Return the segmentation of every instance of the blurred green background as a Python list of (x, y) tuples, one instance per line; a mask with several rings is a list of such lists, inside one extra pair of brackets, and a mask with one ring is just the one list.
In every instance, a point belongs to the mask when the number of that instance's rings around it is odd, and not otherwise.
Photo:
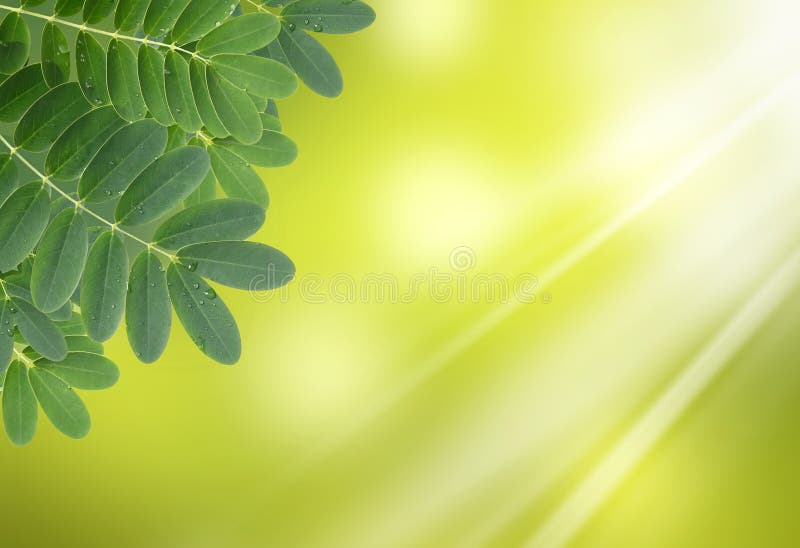
[[(800, 89), (794, 67), (800, 51), (800, 5), (782, 0), (509, 0), (501, 5), (469, 0), (371, 0), (379, 19), (368, 31), (353, 36), (323, 37), (345, 72), (346, 93), (333, 102), (304, 91), (280, 105), (284, 126), (301, 148), (296, 164), (263, 174), (273, 199), (266, 226), (256, 237), (287, 252), (298, 264), (298, 279), (285, 294), (268, 296), (219, 289), (240, 322), (244, 357), (234, 369), (213, 365), (175, 328), (168, 353), (153, 367), (137, 364), (121, 331), (107, 349), (123, 370), (120, 384), (112, 391), (84, 394), (94, 420), (91, 435), (80, 443), (65, 439), (44, 420), (30, 448), (1, 447), (0, 546), (149, 548), (595, 546), (798, 546), (800, 342), (800, 216)], [(535, 303), (432, 295), (425, 283), (409, 301), (393, 303), (360, 290), (364, 279), (394, 280), (400, 290), (434, 270), (457, 281), (495, 273), (508, 281), (536, 275)]]

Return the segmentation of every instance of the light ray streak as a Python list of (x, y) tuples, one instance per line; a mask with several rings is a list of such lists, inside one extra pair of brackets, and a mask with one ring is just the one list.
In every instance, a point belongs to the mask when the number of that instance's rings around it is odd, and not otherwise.
[(758, 292), (748, 301), (703, 350), (678, 376), (612, 450), (530, 539), (526, 548), (558, 548), (568, 543), (636, 465), (683, 414), (686, 410), (723, 370), (735, 354), (778, 307), (800, 278), (800, 247), (778, 269)]
[[(773, 109), (775, 105), (796, 89), (800, 81), (800, 75), (795, 75), (777, 86), (770, 92), (754, 103), (712, 136), (698, 149), (681, 160), (675, 169), (642, 198), (569, 250), (539, 276), (539, 288), (550, 286), (655, 204), (689, 178), (728, 147), (750, 127)], [(350, 427), (339, 433), (333, 444), (333, 449), (346, 443), (350, 438), (386, 413), (415, 389), (439, 372), (455, 358), (493, 330), (516, 311), (525, 305), (513, 300), (498, 307), (429, 356), (404, 382), (398, 384), (387, 396), (371, 406)]]

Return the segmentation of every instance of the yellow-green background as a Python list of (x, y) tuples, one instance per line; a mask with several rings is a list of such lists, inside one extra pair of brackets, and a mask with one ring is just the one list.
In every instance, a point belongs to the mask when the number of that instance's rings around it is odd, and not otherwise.
[[(309, 304), (290, 291), (288, 302), (259, 303), (242, 292), (219, 290), (239, 319), (244, 345), (243, 360), (233, 369), (214, 365), (199, 354), (177, 324), (166, 356), (152, 367), (137, 364), (121, 332), (107, 348), (122, 370), (122, 380), (114, 390), (84, 395), (94, 420), (88, 439), (73, 443), (43, 421), (34, 444), (24, 449), (0, 446), (0, 546), (153, 548), (258, 547), (513, 547), (527, 544), (671, 383), (707, 346), (800, 244), (800, 94), (795, 86), (757, 112), (747, 111), (798, 71), (800, 7), (784, 0), (505, 0), (372, 0), (379, 19), (371, 29), (355, 36), (321, 37), (339, 59), (347, 82), (344, 96), (331, 102), (304, 91), (280, 105), (285, 127), (302, 151), (294, 166), (263, 173), (273, 199), (266, 226), (256, 237), (289, 253), (302, 275), (393, 273), (402, 281), (433, 266), (446, 270), (451, 249), (469, 245), (477, 258), (476, 272), (556, 274), (545, 288), (552, 302), (509, 308), (487, 303), (436, 303), (424, 295), (411, 304)], [(621, 480), (586, 521), (567, 514), (577, 546), (797, 546), (800, 542), (797, 511), (800, 483), (800, 277), (730, 351), (709, 350), (722, 371), (698, 397), (673, 409), (675, 419), (644, 456), (622, 470)]]

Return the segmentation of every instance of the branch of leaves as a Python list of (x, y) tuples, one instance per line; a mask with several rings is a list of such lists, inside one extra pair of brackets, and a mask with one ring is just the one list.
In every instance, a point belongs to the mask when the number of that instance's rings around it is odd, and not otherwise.
[(273, 59), (292, 69), (311, 90), (325, 97), (337, 97), (343, 92), (343, 76), (334, 58), (318, 40), (312, 36), (313, 33), (346, 34), (357, 32), (368, 27), (374, 22), (376, 15), (373, 9), (365, 3), (357, 0), (267, 0), (260, 2), (261, 6), (283, 8), (280, 12), (281, 26), (277, 39), (271, 41), (255, 54)]
[[(46, 150), (69, 124), (94, 108), (112, 104), (117, 119), (103, 118), (110, 126), (135, 122), (149, 117), (165, 127), (176, 126), (187, 133), (203, 132), (215, 138), (231, 137), (243, 143), (253, 144), (261, 138), (264, 127), (264, 116), (270, 100), (288, 97), (296, 90), (297, 82), (294, 72), (276, 61), (247, 53), (274, 39), (280, 29), (272, 14), (259, 13), (231, 19), (205, 36), (197, 44), (199, 53), (194, 55), (144, 42), (135, 52), (123, 39), (113, 38), (104, 46), (87, 30), (78, 31), (75, 44), (77, 82), (70, 82), (71, 59), (66, 37), (55, 22), (46, 22), (42, 35), (42, 63), (25, 66), (30, 42), (20, 39), (18, 48), (0, 48), (0, 72), (13, 73), (0, 86), (0, 121), (11, 123), (19, 121), (14, 137), (15, 145), (25, 150), (36, 151)], [(246, 45), (230, 36), (241, 31), (238, 23), (251, 17), (261, 39), (246, 41)], [(0, 27), (0, 41), (11, 39), (8, 20), (16, 19), (14, 29), (27, 28), (23, 18), (13, 12), (7, 15)], [(274, 120), (269, 119), (268, 126), (274, 126)]]
[[(74, 299), (79, 303), (88, 336), (101, 343), (114, 335), (125, 309), (129, 341), (137, 356), (144, 362), (154, 362), (163, 352), (170, 332), (171, 302), (187, 332), (204, 353), (222, 364), (236, 363), (241, 351), (238, 331), (229, 310), (203, 278), (239, 289), (272, 289), (289, 281), (295, 272), (292, 262), (280, 251), (258, 243), (243, 241), (262, 227), (266, 212), (260, 204), (240, 198), (211, 199), (179, 210), (160, 224), (149, 241), (135, 239), (147, 245), (129, 268), (128, 253), (122, 237), (131, 235), (128, 229), (161, 219), (209, 179), (209, 151), (197, 146), (182, 146), (159, 156), (166, 143), (166, 129), (154, 123), (153, 130), (161, 136), (143, 142), (157, 141), (156, 160), (131, 170), (131, 164), (141, 152), (139, 146), (115, 146), (119, 163), (129, 165), (124, 171), (108, 170), (97, 176), (98, 185), (82, 186), (84, 179), (77, 186), (80, 200), (105, 199), (107, 193), (97, 188), (124, 188), (114, 210), (115, 223), (110, 226), (79, 201), (51, 200), (48, 186), (36, 181), (17, 187), (16, 166), (8, 155), (0, 157), (2, 164), (0, 186), (8, 197), (0, 207), (0, 271), (19, 276), (13, 269), (35, 251), (29, 279), (18, 283), (29, 291), (29, 300), (43, 314), (55, 313)], [(211, 144), (209, 149), (221, 181), (231, 178), (238, 184), (240, 158), (221, 145)], [(164, 270), (157, 253), (170, 258), (168, 269)], [(133, 181), (128, 181), (131, 171), (140, 171)], [(127, 127), (148, 123), (147, 119)]]
[(103, 345), (89, 338), (79, 315), (68, 305), (66, 317), (59, 310), (57, 314), (45, 315), (30, 303), (30, 292), (19, 284), (25, 274), (17, 273), (1, 281), (5, 298), (0, 301), (0, 385), (4, 426), (9, 439), (16, 445), (25, 445), (33, 439), (38, 420), (38, 402), (51, 422), (59, 431), (72, 438), (79, 439), (88, 433), (91, 423), (89, 414), (81, 398), (73, 389), (100, 390), (112, 387), (119, 379), (119, 372), (115, 364), (103, 355)]
[[(18, 269), (0, 274), (5, 299), (0, 302), (0, 379), (4, 378), (3, 413), (7, 434), (15, 444), (28, 444), (36, 428), (36, 399), (57, 428), (70, 437), (81, 438), (89, 431), (89, 417), (80, 399), (71, 389), (99, 389), (111, 387), (119, 376), (114, 364), (102, 356), (102, 342), (111, 337), (124, 318), (131, 347), (142, 362), (153, 362), (164, 352), (171, 330), (172, 308), (200, 350), (223, 365), (237, 362), (241, 352), (240, 335), (230, 312), (206, 279), (239, 289), (271, 289), (287, 283), (294, 274), (294, 264), (279, 251), (259, 243), (242, 241), (257, 231), (265, 220), (265, 211), (255, 203), (238, 199), (217, 199), (196, 204), (174, 214), (156, 229), (151, 245), (176, 251), (166, 269), (150, 246), (141, 252), (130, 267), (127, 250), (116, 229), (107, 229), (84, 218), (86, 212), (76, 207), (64, 207), (65, 200), (51, 201), (46, 186), (34, 181), (15, 189), (0, 208), (0, 260), (6, 261), (0, 270), (33, 245), (36, 252), (24, 259)], [(171, 179), (167, 186), (193, 181), (187, 188), (197, 187), (206, 171), (187, 165), (180, 176)], [(137, 180), (134, 193), (149, 197), (151, 185), (138, 186), (143, 181), (160, 179), (165, 173), (153, 171), (154, 177)], [(5, 184), (15, 172), (7, 158), (0, 171)], [(127, 192), (119, 203), (130, 213), (142, 202), (126, 201)], [(203, 159), (204, 150), (194, 146), (178, 149)], [(82, 315), (72, 311), (79, 304)]]

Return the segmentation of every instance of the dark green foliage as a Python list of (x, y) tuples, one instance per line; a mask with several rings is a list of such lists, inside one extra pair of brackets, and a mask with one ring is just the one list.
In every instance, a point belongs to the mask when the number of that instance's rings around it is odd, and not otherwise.
[(270, 290), (290, 282), (296, 271), (291, 259), (277, 249), (247, 240), (263, 226), (270, 197), (254, 166), (273, 168), (288, 165), (298, 156), (296, 144), (284, 134), (275, 101), (291, 96), (301, 81), (318, 94), (333, 97), (343, 92), (339, 66), (312, 33), (350, 33), (368, 27), (376, 15), (360, 0), (125, 0), (26, 0), (20, 9), (0, 4), (0, 212), (0, 389), (4, 426), (12, 443), (23, 446), (34, 438), (39, 405), (56, 428), (71, 438), (82, 438), (90, 431), (90, 417), (76, 390), (103, 390), (117, 383), (119, 372), (100, 344), (113, 336), (124, 318), (130, 347), (141, 362), (153, 363), (165, 352), (171, 332), (173, 310), (200, 352), (222, 364), (234, 364), (241, 357), (241, 339), (233, 316), (210, 282), (245, 290)]

